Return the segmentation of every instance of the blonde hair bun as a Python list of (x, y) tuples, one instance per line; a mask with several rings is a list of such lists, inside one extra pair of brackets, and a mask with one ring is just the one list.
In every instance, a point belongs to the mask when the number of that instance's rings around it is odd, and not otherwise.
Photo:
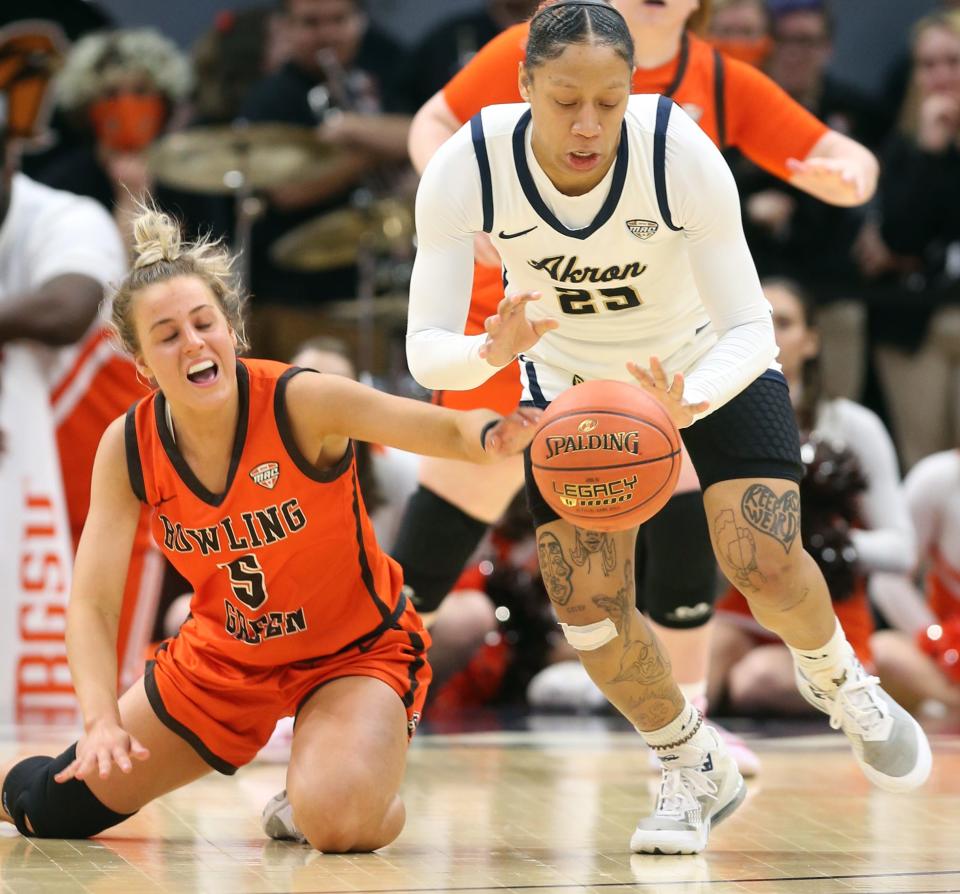
[(147, 208), (133, 222), (133, 269), (141, 269), (164, 261), (169, 262), (178, 260), (181, 255), (181, 236), (179, 227), (171, 217), (155, 209)]

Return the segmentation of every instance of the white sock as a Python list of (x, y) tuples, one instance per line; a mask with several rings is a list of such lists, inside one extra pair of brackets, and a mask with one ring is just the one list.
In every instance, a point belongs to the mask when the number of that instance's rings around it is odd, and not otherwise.
[(706, 696), (707, 686), (707, 679), (703, 679), (692, 683), (679, 683), (678, 687), (687, 700), (702, 714), (706, 714), (707, 708), (707, 700)]
[(653, 731), (638, 731), (650, 747), (658, 751), (667, 751), (679, 746), (695, 738), (702, 726), (702, 714), (687, 700), (676, 718), (661, 728)]
[(835, 630), (829, 641), (818, 649), (798, 649), (788, 646), (795, 663), (809, 680), (819, 689), (829, 691), (837, 688), (843, 681), (853, 653), (852, 647), (848, 643), (840, 622), (836, 620)]

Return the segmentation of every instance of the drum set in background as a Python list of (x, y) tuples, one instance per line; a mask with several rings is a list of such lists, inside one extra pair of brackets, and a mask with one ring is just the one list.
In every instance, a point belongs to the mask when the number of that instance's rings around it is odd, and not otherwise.
[[(342, 329), (345, 325), (354, 327), (360, 378), (409, 393), (412, 389), (403, 358), (402, 335), (406, 328), (408, 290), (415, 240), (412, 196), (408, 199), (374, 193), (371, 188), (360, 187), (352, 193), (350, 204), (310, 220), (284, 234), (270, 246), (270, 257), (277, 266), (303, 272), (319, 272), (355, 265), (358, 271), (357, 295), (351, 299), (318, 303), (317, 313)], [(149, 166), (156, 180), (177, 190), (232, 197), (235, 215), (234, 248), (240, 256), (240, 276), (245, 287), (250, 283), (250, 247), (254, 224), (265, 209), (264, 193), (277, 187), (324, 178), (344, 157), (344, 150), (320, 143), (312, 128), (281, 124), (240, 123), (230, 126), (200, 127), (171, 134), (158, 141), (150, 151)], [(385, 335), (394, 346), (385, 353), (378, 349), (378, 339)]]

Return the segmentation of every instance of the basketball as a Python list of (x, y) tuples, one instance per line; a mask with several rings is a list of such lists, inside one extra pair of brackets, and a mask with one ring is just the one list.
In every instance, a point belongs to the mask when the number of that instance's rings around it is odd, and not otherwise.
[(542, 496), (560, 517), (572, 524), (594, 530), (609, 531), (625, 530), (647, 521), (663, 507), (672, 495), (680, 471), (681, 449), (679, 433), (664, 407), (640, 388), (623, 382), (599, 380), (580, 383), (562, 394), (547, 409), (530, 447), (533, 475)]

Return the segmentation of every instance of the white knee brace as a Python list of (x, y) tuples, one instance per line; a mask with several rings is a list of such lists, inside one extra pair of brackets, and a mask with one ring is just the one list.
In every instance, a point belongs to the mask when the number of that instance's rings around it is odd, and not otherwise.
[(613, 621), (608, 617), (598, 622), (581, 626), (569, 625), (561, 622), (560, 626), (566, 639), (576, 651), (592, 651), (600, 648), (617, 637), (618, 631)]

